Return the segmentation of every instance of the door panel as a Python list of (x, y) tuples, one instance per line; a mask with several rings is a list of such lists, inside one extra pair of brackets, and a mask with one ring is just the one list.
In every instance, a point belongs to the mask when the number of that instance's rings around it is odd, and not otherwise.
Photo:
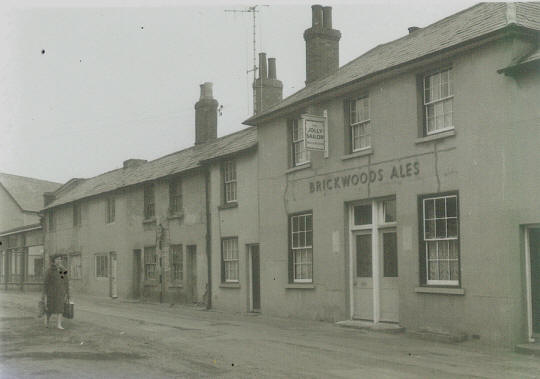
[(261, 306), (260, 303), (260, 275), (259, 252), (259, 246), (257, 245), (250, 246), (251, 254), (251, 274), (252, 296), (252, 304), (253, 310), (259, 310)]
[(372, 268), (372, 234), (369, 232), (355, 234), (354, 239), (354, 265), (355, 269), (354, 286), (354, 313), (353, 317), (357, 319), (369, 320), (373, 320), (373, 291)]
[(383, 268), (381, 284), (381, 321), (399, 322), (399, 316), (398, 312), (399, 302), (398, 264), (397, 235), (395, 229), (381, 231), (380, 235), (381, 241), (380, 246), (382, 250), (381, 259), (382, 259), (381, 266)]
[(540, 333), (540, 229), (530, 229), (529, 233), (530, 253), (531, 279), (532, 312), (533, 328), (533, 333)]

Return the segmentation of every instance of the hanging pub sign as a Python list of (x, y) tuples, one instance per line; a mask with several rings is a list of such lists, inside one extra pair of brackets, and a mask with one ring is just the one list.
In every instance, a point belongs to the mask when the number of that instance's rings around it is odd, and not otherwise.
[(301, 115), (301, 120), (304, 125), (305, 139), (305, 145), (307, 150), (315, 150), (324, 151), (326, 150), (327, 122), (327, 117), (304, 114), (305, 115)]

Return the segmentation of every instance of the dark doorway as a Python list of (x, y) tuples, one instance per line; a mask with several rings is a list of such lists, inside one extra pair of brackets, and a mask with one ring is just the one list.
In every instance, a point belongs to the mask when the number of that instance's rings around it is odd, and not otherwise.
[(251, 256), (251, 269), (252, 301), (252, 305), (253, 311), (260, 310), (261, 306), (260, 295), (260, 266), (259, 245), (250, 245), (249, 248)]
[(530, 253), (531, 273), (531, 286), (532, 308), (533, 333), (540, 333), (540, 229), (530, 229), (529, 232)]
[(187, 289), (186, 294), (188, 302), (195, 303), (197, 302), (197, 266), (196, 245), (188, 245), (187, 248), (186, 264), (187, 268)]
[(141, 256), (141, 249), (133, 250), (133, 287), (132, 292), (133, 290), (133, 296), (135, 299), (139, 299), (141, 295), (141, 263), (142, 265)]

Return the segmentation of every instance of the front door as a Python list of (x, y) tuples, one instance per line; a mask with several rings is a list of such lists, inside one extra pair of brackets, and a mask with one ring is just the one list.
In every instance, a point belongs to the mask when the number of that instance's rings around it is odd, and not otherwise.
[(117, 284), (117, 256), (115, 252), (111, 252), (110, 255), (110, 295), (113, 299), (118, 297)]
[(186, 264), (187, 268), (187, 289), (186, 293), (188, 300), (188, 302), (195, 303), (197, 302), (197, 266), (196, 245), (188, 245), (187, 248)]
[(251, 245), (248, 247), (249, 251), (249, 256), (251, 264), (250, 267), (250, 283), (251, 287), (250, 289), (251, 307), (250, 311), (257, 311), (261, 309), (260, 300), (260, 266), (259, 245)]
[(529, 229), (529, 236), (530, 266), (531, 274), (531, 286), (532, 308), (532, 325), (533, 333), (538, 336), (540, 333), (540, 229)]
[(352, 311), (352, 318), (357, 319), (374, 321), (399, 322), (398, 251), (396, 227), (396, 203), (394, 199), (367, 201), (351, 206), (350, 214), (351, 232), (351, 257)]
[(141, 269), (142, 265), (141, 252), (140, 248), (133, 251), (133, 276), (132, 280), (133, 286), (132, 290), (133, 292), (133, 296), (135, 299), (139, 299), (141, 294)]

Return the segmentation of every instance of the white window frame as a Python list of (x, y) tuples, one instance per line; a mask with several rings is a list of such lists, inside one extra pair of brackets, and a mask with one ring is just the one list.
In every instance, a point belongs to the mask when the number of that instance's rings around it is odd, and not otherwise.
[[(425, 118), (425, 135), (431, 135), (454, 129), (454, 119), (453, 100), (454, 96), (453, 91), (453, 74), (452, 67), (446, 67), (439, 70), (430, 72), (424, 75), (423, 80), (423, 98)], [(429, 89), (426, 86), (426, 81), (429, 77), (431, 83), (431, 77), (438, 76), (439, 89), (438, 87), (439, 96), (435, 99), (432, 99), (432, 91), (431, 84)], [(450, 104), (452, 109), (449, 113), (451, 121), (451, 126), (444, 126), (444, 120), (445, 116), (444, 109), (445, 104)], [(442, 74), (448, 72), (448, 92), (447, 96), (441, 97), (443, 85), (442, 79)], [(443, 127), (439, 128), (436, 127), (437, 123), (437, 113), (436, 115), (437, 104), (441, 104), (443, 108), (442, 119)], [(433, 111), (434, 115), (433, 120), (435, 126), (433, 130), (429, 130), (429, 108), (433, 106)], [(427, 96), (426, 96), (429, 90), (430, 101), (427, 101)]]
[(236, 160), (226, 160), (223, 164), (223, 172), (224, 194), (224, 199), (225, 203), (233, 203), (237, 202), (237, 183)]
[[(459, 222), (458, 197), (457, 193), (441, 196), (430, 196), (422, 198), (422, 216), (423, 242), (425, 245), (425, 259), (426, 281), (426, 285), (436, 285), (459, 286), (459, 280), (461, 273), (459, 241)], [(440, 263), (446, 261), (449, 267), (448, 268), (449, 275), (451, 276), (450, 262), (456, 262), (458, 279), (452, 280), (429, 279), (430, 270), (429, 265), (431, 261), (437, 262), (437, 268), (439, 268)], [(448, 217), (447, 199), (455, 197), (456, 207), (456, 217)], [(445, 199), (445, 213), (443, 217), (437, 217), (436, 210), (436, 203), (438, 199)], [(445, 220), (446, 224), (445, 237), (437, 237), (437, 220)], [(435, 221), (434, 237), (426, 238), (426, 221)], [(434, 201), (434, 218), (426, 218), (426, 201)], [(448, 236), (448, 220), (456, 219), (456, 236)], [(434, 242), (437, 250), (437, 259), (429, 259), (429, 244)], [(439, 248), (442, 243), (448, 244), (447, 250), (448, 258), (439, 258)], [(450, 244), (455, 242), (456, 254), (456, 258), (450, 258)]]
[[(290, 242), (292, 258), (292, 273), (293, 283), (313, 283), (313, 214), (312, 212), (290, 215)], [(310, 277), (302, 278), (297, 277), (302, 275), (301, 266), (307, 266), (307, 272)], [(295, 219), (298, 219), (298, 230), (294, 229)], [(304, 229), (300, 229), (300, 220), (303, 219)], [(311, 229), (308, 228), (308, 217), (311, 221)], [(295, 235), (297, 236), (295, 244)], [(311, 238), (307, 237), (311, 234)], [(300, 270), (296, 269), (300, 266)]]
[[(291, 129), (291, 153), (292, 165), (293, 167), (300, 166), (306, 164), (310, 162), (310, 157), (309, 150), (307, 150), (305, 142), (305, 119), (293, 119)], [(302, 160), (297, 159), (297, 157), (302, 157)], [(297, 146), (299, 149), (297, 154)]]
[(239, 238), (235, 237), (222, 238), (222, 262), (224, 266), (223, 271), (224, 275), (222, 280), (227, 283), (239, 283), (239, 260), (238, 239)]
[[(364, 150), (371, 148), (371, 133), (370, 110), (370, 103), (369, 96), (365, 95), (357, 98), (350, 102), (349, 108), (350, 114), (350, 120), (351, 146), (352, 152), (356, 152)], [(363, 118), (359, 120), (358, 113), (358, 104), (365, 101), (367, 102), (367, 109), (365, 106), (363, 110), (367, 110), (367, 115), (364, 114)], [(357, 136), (360, 142), (364, 137), (366, 141), (365, 146), (356, 147)], [(360, 130), (364, 130), (364, 133), (359, 133)]]
[[(109, 267), (108, 254), (96, 254), (95, 257), (95, 278), (100, 279), (107, 279), (109, 276)], [(105, 270), (104, 274), (99, 275), (98, 271), (101, 271), (97, 269), (103, 269)], [(105, 264), (99, 263), (100, 258), (104, 260)]]
[[(143, 276), (145, 281), (152, 281), (157, 280), (159, 279), (158, 264), (158, 257), (157, 253), (156, 248), (155, 246), (145, 246), (143, 250)], [(149, 265), (154, 266), (153, 274), (154, 272), (155, 277), (151, 278), (148, 277), (147, 272), (147, 266), (151, 266)], [(151, 252), (150, 251), (148, 251), (152, 249), (153, 249), (153, 261), (147, 259), (147, 254)]]

